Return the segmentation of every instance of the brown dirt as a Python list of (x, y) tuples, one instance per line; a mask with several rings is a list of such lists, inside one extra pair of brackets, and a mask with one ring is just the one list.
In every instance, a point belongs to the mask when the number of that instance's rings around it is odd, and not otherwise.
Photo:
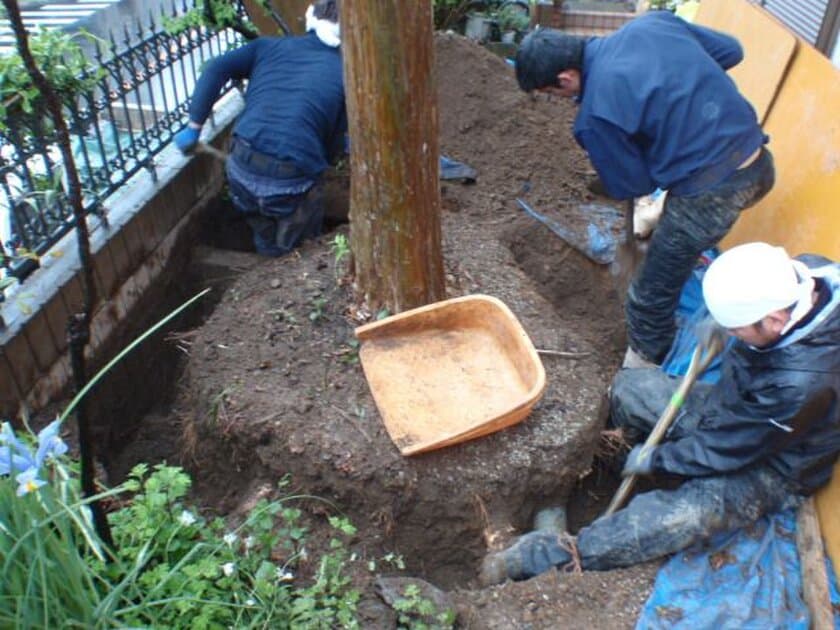
[[(651, 584), (652, 566), (611, 572), (545, 576), (526, 582), (479, 591), (473, 576), (489, 545), (497, 547), (528, 527), (536, 509), (575, 496), (570, 512), (581, 513), (594, 490), (578, 482), (590, 469), (601, 423), (598, 410), (624, 344), (619, 281), (606, 267), (595, 266), (544, 227), (522, 213), (513, 201), (518, 195), (574, 224), (576, 203), (593, 200), (585, 185), (591, 167), (570, 136), (573, 104), (532, 98), (518, 91), (511, 68), (484, 49), (455, 34), (437, 36), (441, 152), (478, 169), (476, 185), (443, 182), (443, 239), (448, 296), (487, 292), (508, 304), (539, 349), (590, 353), (579, 360), (544, 355), (548, 384), (544, 398), (523, 424), (475, 441), (413, 458), (402, 458), (383, 428), (358, 361), (353, 339), (352, 297), (330, 252), (330, 234), (283, 258), (242, 264), (207, 322), (178, 341), (190, 354), (178, 395), (178, 425), (160, 413), (146, 420), (138, 437), (173, 439), (174, 432), (182, 432), (182, 456), (193, 472), (201, 498), (222, 512), (234, 512), (288, 474), (297, 490), (329, 499), (360, 528), (353, 550), (363, 559), (394, 550), (404, 556), (410, 573), (451, 591), (465, 628), (632, 627)], [(365, 600), (367, 627), (392, 627), (392, 621), (372, 597)]]

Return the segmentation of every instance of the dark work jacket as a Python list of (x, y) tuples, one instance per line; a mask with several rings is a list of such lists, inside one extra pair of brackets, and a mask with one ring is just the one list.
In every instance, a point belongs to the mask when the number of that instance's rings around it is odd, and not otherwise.
[(639, 16), (610, 36), (593, 38), (585, 44), (579, 112), (574, 123), (574, 137), (587, 152), (609, 195), (619, 199), (643, 196), (658, 188), (667, 189), (674, 195), (696, 195), (721, 182), (738, 168), (766, 140), (753, 109), (725, 71), (742, 61), (743, 51), (736, 39), (723, 33), (687, 22), (667, 11), (655, 11)]
[(834, 462), (840, 449), (840, 266), (815, 257), (802, 257), (814, 276), (823, 278), (831, 292), (831, 299), (807, 325), (795, 329), (770, 348), (758, 349), (738, 340), (724, 356), (721, 377), (703, 402), (692, 409), (700, 418), (696, 430), (677, 440), (666, 442), (655, 449), (652, 459), (654, 470), (687, 476), (706, 476), (737, 471), (750, 466), (768, 465), (790, 481), (795, 492), (810, 494), (830, 479)]
[(316, 177), (328, 167), (330, 159), (343, 149), (347, 123), (341, 54), (339, 49), (323, 45), (313, 31), (302, 36), (262, 37), (209, 61), (193, 91), (190, 107), (190, 119), (201, 124), (205, 121), (224, 84), (231, 79), (248, 79), (244, 110), (233, 128), (234, 135), (246, 141), (252, 149), (277, 159), (293, 162), (304, 176)]

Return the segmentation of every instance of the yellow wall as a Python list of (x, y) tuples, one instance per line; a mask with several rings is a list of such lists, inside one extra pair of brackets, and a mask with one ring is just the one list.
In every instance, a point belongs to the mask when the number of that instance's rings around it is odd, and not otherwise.
[[(739, 242), (758, 240), (784, 245), (792, 255), (805, 252), (818, 253), (840, 261), (840, 72), (821, 54), (801, 39), (797, 41), (784, 73), (778, 73), (779, 50), (787, 48), (789, 34), (779, 36), (779, 23), (763, 10), (742, 0), (702, 0), (696, 22), (733, 34), (742, 42), (747, 57), (732, 74), (743, 93), (756, 105), (761, 117), (761, 103), (769, 104), (763, 126), (771, 138), (770, 145), (776, 163), (776, 183), (773, 190), (755, 207), (745, 212), (723, 244), (730, 246)], [(840, 580), (840, 462), (838, 464), (831, 484), (817, 494), (817, 505), (823, 536)], [(777, 52), (768, 54), (768, 45)]]

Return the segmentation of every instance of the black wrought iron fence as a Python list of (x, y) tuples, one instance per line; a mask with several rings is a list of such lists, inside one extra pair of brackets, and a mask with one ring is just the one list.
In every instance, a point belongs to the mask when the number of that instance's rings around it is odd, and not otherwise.
[[(214, 32), (198, 26), (174, 36), (163, 27), (164, 16), (149, 16), (146, 20), (125, 26), (119, 34), (112, 33), (106, 42), (97, 41), (92, 52), (93, 63), (83, 71), (82, 79), (93, 88), (64, 100), (65, 119), (70, 130), (72, 147), (83, 190), (83, 203), (87, 214), (95, 213), (107, 222), (103, 201), (140, 170), (146, 169), (155, 177), (154, 159), (186, 121), (189, 96), (203, 64), (210, 58), (242, 44), (242, 37), (231, 30)], [(74, 227), (72, 213), (63, 190), (63, 171), (54, 131), (43, 111), (26, 112), (7, 106), (5, 131), (0, 132), (0, 257), (7, 272), (23, 280), (37, 265), (37, 259)], [(178, 14), (178, 8), (173, 4), (172, 18)], [(223, 90), (227, 92), (235, 86), (229, 83)]]

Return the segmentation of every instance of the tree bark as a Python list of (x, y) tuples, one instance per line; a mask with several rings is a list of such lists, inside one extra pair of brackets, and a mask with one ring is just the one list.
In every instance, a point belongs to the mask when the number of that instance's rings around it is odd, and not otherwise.
[(375, 312), (384, 306), (395, 313), (442, 299), (445, 291), (441, 246), (437, 96), (434, 68), (431, 0), (343, 0), (341, 7), (342, 44), (351, 142), (351, 185), (350, 226), (357, 298)]

